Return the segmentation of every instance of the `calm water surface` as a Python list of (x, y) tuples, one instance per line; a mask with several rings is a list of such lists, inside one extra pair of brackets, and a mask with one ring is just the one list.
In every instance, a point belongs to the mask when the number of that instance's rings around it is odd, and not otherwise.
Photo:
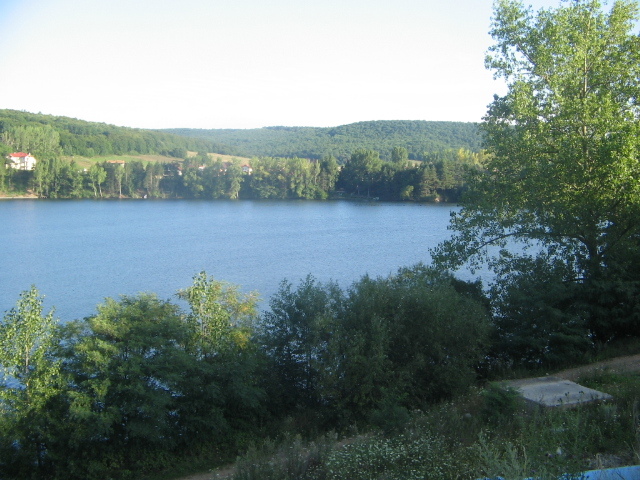
[(401, 267), (429, 261), (429, 249), (450, 235), (447, 228), (451, 206), (385, 203), (315, 202), (185, 201), (66, 201), (6, 200), (0, 202), (0, 313), (13, 307), (20, 292), (35, 284), (44, 297), (47, 308), (55, 306), (57, 317), (67, 320), (91, 315), (104, 298), (147, 291), (166, 299), (172, 298), (177, 290), (189, 286), (194, 275), (203, 270), (217, 279), (240, 285), (244, 291), (259, 291), (265, 306), (284, 278), (296, 283), (310, 273), (320, 281), (337, 280), (344, 288), (366, 273), (372, 276), (386, 275)]

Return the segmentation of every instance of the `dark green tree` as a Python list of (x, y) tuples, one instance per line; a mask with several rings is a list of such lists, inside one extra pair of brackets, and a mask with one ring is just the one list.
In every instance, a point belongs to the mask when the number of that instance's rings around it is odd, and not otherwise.
[[(68, 417), (70, 428), (66, 436), (66, 445), (62, 447), (75, 462), (67, 464), (75, 476), (105, 475), (114, 470), (122, 473), (144, 469), (157, 462), (160, 454), (176, 448), (180, 442), (180, 413), (178, 406), (186, 373), (191, 373), (194, 360), (183, 348), (188, 339), (188, 331), (183, 324), (178, 307), (151, 294), (141, 294), (133, 297), (123, 296), (119, 301), (108, 299), (98, 307), (98, 314), (67, 325), (65, 370), (71, 376), (73, 389), (69, 396)], [(75, 463), (80, 458), (85, 459), (81, 464)]]
[(379, 153), (372, 150), (358, 149), (353, 154), (340, 173), (340, 184), (347, 190), (360, 195), (366, 191), (367, 198), (371, 195), (371, 189), (374, 183), (377, 179), (377, 174), (381, 171), (383, 163), (379, 156)]
[(345, 308), (330, 347), (339, 363), (328, 369), (327, 381), (335, 390), (340, 407), (359, 415), (391, 402), (410, 408), (421, 408), (426, 403), (448, 398), (463, 391), (472, 385), (476, 377), (475, 368), (487, 352), (490, 326), (484, 299), (477, 285), (461, 282), (448, 275), (422, 265), (417, 265), (411, 268), (400, 269), (396, 275), (377, 279), (365, 277), (352, 286), (345, 301)]
[(408, 150), (404, 147), (394, 147), (391, 154), (391, 162), (398, 164), (405, 164), (408, 160)]
[(324, 284), (317, 282), (312, 276), (308, 276), (294, 289), (291, 283), (285, 280), (281, 283), (278, 291), (269, 301), (270, 309), (262, 314), (258, 338), (273, 366), (273, 372), (277, 377), (271, 397), (282, 411), (289, 412), (296, 408), (320, 408), (324, 402), (319, 382), (323, 371), (332, 362), (328, 357), (328, 343), (334, 331), (337, 314), (343, 300), (342, 291), (333, 283)]

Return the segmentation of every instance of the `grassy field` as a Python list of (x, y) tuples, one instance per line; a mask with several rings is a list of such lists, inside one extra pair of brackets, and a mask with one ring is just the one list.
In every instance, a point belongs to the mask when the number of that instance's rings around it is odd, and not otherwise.
[[(213, 159), (219, 159), (224, 162), (231, 162), (237, 160), (243, 163), (249, 163), (251, 159), (247, 157), (243, 157), (227, 155), (215, 153), (208, 153), (209, 157)], [(197, 152), (188, 152), (188, 157), (192, 157), (197, 155)]]

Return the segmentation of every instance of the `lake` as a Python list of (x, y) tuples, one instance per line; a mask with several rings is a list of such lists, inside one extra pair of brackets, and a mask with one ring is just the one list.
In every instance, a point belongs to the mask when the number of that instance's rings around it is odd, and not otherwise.
[(56, 316), (65, 321), (93, 314), (104, 298), (141, 292), (154, 292), (162, 299), (175, 299), (176, 290), (190, 286), (194, 275), (203, 270), (217, 279), (240, 285), (242, 291), (258, 291), (265, 307), (283, 279), (297, 283), (309, 273), (321, 281), (335, 280), (344, 288), (364, 275), (385, 276), (401, 267), (429, 261), (429, 250), (448, 236), (447, 226), (453, 206), (429, 204), (289, 201), (93, 200), (0, 200), (0, 312), (14, 307), (20, 293), (34, 284), (45, 297), (46, 309), (55, 306)]

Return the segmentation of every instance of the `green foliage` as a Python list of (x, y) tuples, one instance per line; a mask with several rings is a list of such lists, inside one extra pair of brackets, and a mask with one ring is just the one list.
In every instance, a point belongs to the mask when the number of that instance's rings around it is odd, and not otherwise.
[(387, 398), (381, 403), (380, 407), (372, 411), (369, 420), (373, 427), (380, 430), (384, 435), (389, 436), (400, 433), (405, 429), (411, 418), (410, 413), (407, 408), (400, 405), (391, 398)]
[(2, 370), (2, 384), (0, 388), (0, 403), (2, 407), (2, 416), (0, 420), (0, 472), (19, 478), (35, 478), (46, 473), (48, 464), (46, 456), (51, 424), (56, 421), (48, 415), (55, 413), (55, 398), (62, 387), (60, 376), (60, 362), (52, 354), (58, 340), (53, 312), (43, 316), (42, 297), (33, 285), (30, 290), (22, 292), (16, 306), (6, 314), (0, 326), (0, 366)]
[(349, 160), (345, 165), (340, 174), (341, 186), (347, 190), (353, 192), (355, 191), (356, 195), (362, 195), (371, 196), (371, 188), (382, 168), (382, 162), (379, 156), (378, 152), (372, 150), (358, 149), (351, 156)]
[(50, 376), (55, 370), (48, 370), (54, 366), (50, 364), (51, 347), (55, 344), (55, 323), (52, 312), (42, 317), (42, 297), (33, 285), (30, 290), (21, 293), (17, 305), (6, 314), (0, 327), (0, 362), (2, 366), (4, 384), (10, 377), (21, 384), (27, 392), (31, 384), (32, 378), (42, 373), (42, 369), (46, 366), (46, 376)]
[(69, 327), (65, 343), (69, 348), (67, 369), (72, 376), (75, 387), (70, 394), (68, 415), (75, 420), (73, 431), (69, 433), (69, 448), (75, 458), (96, 458), (98, 464), (72, 465), (80, 476), (84, 469), (140, 469), (144, 461), (141, 452), (151, 455), (159, 450), (175, 448), (180, 437), (181, 413), (178, 403), (187, 374), (193, 362), (182, 346), (187, 340), (178, 308), (149, 294), (141, 294), (135, 297), (124, 296), (118, 301), (109, 298), (99, 307), (96, 315)]
[(347, 445), (342, 449), (336, 450), (328, 457), (326, 467), (327, 473), (326, 479), (339, 480), (345, 479), (358, 480), (368, 480), (374, 478), (381, 478), (399, 480), (415, 480), (429, 478), (454, 478), (461, 473), (456, 471), (459, 466), (451, 453), (447, 448), (443, 438), (423, 431), (415, 434), (408, 433), (398, 435), (392, 438), (376, 437), (369, 438), (365, 437), (356, 442)]
[[(637, 121), (637, 84), (640, 50), (638, 38), (629, 31), (637, 13), (634, 2), (617, 1), (610, 14), (601, 13), (598, 1), (577, 1), (554, 10), (541, 11), (536, 18), (516, 2), (502, 1), (497, 4), (492, 34), (497, 42), (487, 60), (488, 65), (509, 82), (510, 90), (506, 96), (495, 99), (485, 120), (486, 142), (491, 154), (485, 174), (477, 178), (463, 210), (453, 221), (458, 234), (448, 245), (448, 251), (464, 253), (450, 260), (456, 262), (484, 252), (483, 245), (502, 242), (505, 238), (532, 239), (575, 262), (579, 272), (592, 277), (598, 265), (604, 265), (612, 250), (624, 247), (637, 231), (636, 193)], [(620, 192), (625, 190), (624, 201), (620, 201)], [(602, 84), (601, 78), (611, 79)]]
[(18, 125), (9, 127), (4, 129), (1, 136), (2, 142), (12, 147), (16, 151), (29, 152), (40, 157), (48, 157), (60, 155), (60, 140), (59, 133), (50, 125)]
[(488, 423), (502, 426), (513, 421), (516, 414), (523, 412), (523, 400), (518, 391), (505, 385), (490, 383), (483, 392), (483, 405), (481, 414), (484, 420)]
[[(488, 259), (496, 260), (496, 251), (517, 244), (534, 246), (543, 261), (550, 262), (553, 287), (542, 284), (543, 275), (527, 286), (529, 273), (522, 269), (527, 259), (502, 257), (496, 262), (502, 275), (511, 268), (513, 275), (506, 275), (501, 289), (500, 308), (512, 318), (501, 318), (518, 328), (517, 323), (527, 321), (532, 347), (542, 354), (549, 347), (551, 356), (573, 350), (574, 357), (584, 350), (586, 328), (598, 343), (638, 332), (638, 236), (640, 232), (640, 192), (637, 179), (640, 175), (639, 104), (640, 38), (631, 31), (638, 18), (637, 2), (618, 0), (606, 11), (597, 0), (581, 0), (563, 3), (560, 7), (533, 12), (514, 0), (497, 1), (491, 33), (496, 42), (487, 56), (487, 66), (508, 82), (508, 94), (493, 100), (482, 127), (489, 156), (482, 171), (477, 171), (461, 209), (452, 219), (453, 238), (438, 247), (433, 256), (441, 266), (458, 267), (465, 263), (473, 267)], [(558, 264), (569, 266), (558, 275)], [(534, 267), (541, 274), (541, 265)]]
[(261, 449), (252, 448), (246, 455), (239, 458), (233, 480), (326, 480), (391, 479), (406, 480), (430, 478), (452, 479), (461, 477), (466, 473), (464, 464), (455, 455), (456, 451), (449, 447), (443, 437), (422, 429), (405, 430), (391, 438), (374, 435), (357, 437), (346, 442), (338, 442), (334, 435), (326, 435), (313, 442), (302, 442), (299, 437), (276, 444), (267, 441)]
[(130, 478), (166, 468), (174, 455), (200, 455), (206, 448), (213, 452), (231, 452), (255, 429), (264, 416), (262, 410), (265, 398), (256, 378), (261, 366), (252, 338), (251, 321), (255, 313), (255, 296), (241, 295), (236, 287), (211, 279), (203, 271), (181, 295), (189, 304), (191, 312), (185, 315), (175, 303), (159, 300), (153, 293), (121, 297), (118, 301), (107, 298), (94, 316), (65, 324), (59, 332), (55, 327), (52, 315), (42, 316), (42, 302), (35, 288), (23, 293), (15, 309), (8, 312), (0, 327), (0, 363), (4, 376), (0, 396), (3, 412), (0, 424), (0, 475), (4, 478)]
[(183, 421), (184, 436), (190, 438), (189, 442), (200, 441), (211, 441), (211, 435), (217, 435), (216, 441), (222, 446), (234, 445), (234, 432), (251, 432), (255, 427), (255, 421), (261, 418), (264, 395), (257, 376), (261, 367), (253, 341), (254, 319), (256, 312), (257, 297), (254, 293), (242, 295), (237, 286), (215, 280), (203, 271), (194, 277), (192, 286), (180, 291), (178, 295), (188, 302), (190, 311), (183, 319), (183, 328), (187, 336), (184, 345), (186, 352), (197, 361), (184, 376), (182, 387), (182, 397), (178, 400), (185, 413)]
[(342, 163), (346, 162), (354, 151), (361, 148), (380, 152), (383, 159), (391, 162), (394, 148), (405, 148), (409, 159), (422, 160), (425, 152), (434, 152), (462, 148), (477, 152), (480, 148), (481, 138), (476, 124), (457, 122), (397, 121), (367, 121), (342, 126), (325, 128), (307, 127), (269, 127), (257, 129), (215, 129), (209, 130), (187, 129), (169, 129), (163, 131), (187, 137), (200, 138), (226, 145), (236, 146), (244, 156), (273, 157), (297, 157), (315, 159), (320, 159), (328, 155), (334, 156)]
[(217, 281), (203, 271), (193, 278), (193, 285), (179, 292), (178, 296), (189, 303), (190, 313), (187, 317), (186, 321), (191, 331), (191, 338), (189, 342), (189, 349), (199, 357), (214, 357), (230, 349), (247, 348), (252, 331), (253, 320), (257, 312), (257, 294), (253, 293), (245, 295), (241, 294), (238, 287), (221, 281)]
[(279, 378), (279, 390), (283, 392), (283, 402), (290, 408), (316, 406), (323, 409), (332, 422), (344, 423), (366, 419), (371, 412), (390, 408), (401, 416), (401, 408), (419, 408), (426, 403), (449, 397), (467, 389), (475, 380), (475, 366), (484, 357), (489, 327), (485, 306), (470, 293), (457, 291), (460, 285), (451, 277), (419, 265), (410, 269), (401, 269), (397, 275), (373, 280), (366, 276), (357, 282), (345, 293), (332, 284), (322, 285), (309, 276), (295, 291), (285, 282), (271, 304), (271, 310), (263, 315), (260, 341)]
[(318, 282), (311, 276), (307, 276), (294, 291), (291, 283), (283, 280), (278, 291), (269, 301), (270, 309), (262, 314), (258, 340), (273, 365), (273, 373), (278, 381), (273, 385), (272, 399), (286, 412), (296, 407), (319, 407), (323, 402), (323, 396), (319, 382), (323, 372), (332, 362), (329, 342), (335, 331), (338, 313), (344, 300), (342, 292), (337, 285), (332, 283), (324, 284)]
[[(581, 380), (593, 387), (598, 386), (615, 395), (613, 403), (584, 406), (572, 409), (521, 410), (521, 399), (495, 385), (484, 391), (478, 390), (455, 400), (427, 407), (423, 412), (414, 412), (403, 430), (387, 435), (371, 433), (340, 440), (321, 436), (317, 443), (324, 445), (319, 452), (314, 443), (287, 438), (280, 443), (268, 441), (262, 449), (254, 449), (239, 458), (235, 479), (284, 478), (319, 479), (402, 479), (425, 478), (452, 479), (468, 478), (543, 479), (580, 478), (580, 472), (601, 466), (607, 457), (633, 463), (633, 448), (637, 445), (638, 407), (638, 376), (603, 374)], [(489, 406), (510, 410), (487, 417), (482, 411)]]
[(263, 157), (253, 159), (251, 163), (253, 171), (251, 175), (245, 176), (245, 181), (242, 186), (241, 194), (244, 198), (267, 199), (322, 199), (327, 198), (329, 191), (335, 185), (338, 169), (334, 159), (328, 158), (319, 162), (295, 157), (291, 158), (277, 158)]
[[(35, 287), (24, 293), (0, 325), (0, 362), (5, 376), (0, 392), (3, 414), (0, 420), (0, 475), (4, 478), (140, 478), (170, 466), (176, 458), (227, 457), (252, 443), (281, 419), (285, 428), (301, 427), (286, 418), (301, 414), (320, 431), (328, 426), (344, 428), (357, 420), (381, 432), (339, 442), (333, 434), (308, 443), (295, 436), (278, 443), (269, 441), (240, 458), (235, 478), (347, 479), (360, 478), (478, 478), (483, 475), (545, 476), (585, 470), (589, 459), (620, 452), (630, 457), (638, 446), (639, 377), (605, 372), (583, 378), (580, 383), (613, 394), (612, 403), (565, 410), (521, 411), (521, 400), (513, 393), (491, 385), (483, 392), (467, 388), (476, 380), (474, 367), (485, 355), (487, 334), (486, 303), (480, 285), (463, 282), (419, 264), (382, 279), (363, 278), (344, 291), (332, 283), (321, 284), (309, 276), (295, 288), (285, 281), (254, 332), (255, 298), (200, 272), (180, 295), (188, 304), (188, 311), (148, 293), (105, 300), (95, 315), (57, 327), (51, 314), (42, 314), (42, 300)], [(437, 402), (446, 397), (456, 401)]]
[[(217, 199), (251, 198), (256, 199), (327, 199), (338, 187), (350, 194), (393, 200), (413, 201), (436, 200), (457, 201), (463, 189), (468, 170), (477, 168), (481, 155), (469, 139), (477, 133), (475, 127), (457, 129), (456, 124), (431, 124), (427, 127), (409, 122), (373, 122), (354, 128), (338, 127), (345, 130), (337, 136), (347, 139), (351, 159), (342, 173), (333, 149), (333, 133), (327, 137), (329, 142), (324, 153), (294, 155), (294, 147), (278, 151), (278, 157), (262, 156), (251, 159), (251, 172), (243, 171), (244, 165), (237, 159), (227, 162), (211, 158), (207, 151), (235, 154), (238, 150), (205, 140), (143, 130), (130, 129), (60, 117), (0, 109), (0, 147), (8, 152), (13, 148), (31, 152), (37, 155), (36, 171), (20, 172), (0, 170), (0, 191), (26, 193), (29, 189), (42, 198), (141, 198), (160, 198), (171, 197)], [(428, 149), (426, 143), (412, 153), (404, 146), (385, 146), (392, 137), (399, 143), (407, 145), (425, 137), (424, 128), (433, 136), (451, 139), (451, 129), (468, 140), (460, 140), (460, 148), (446, 148), (438, 143), (437, 151)], [(146, 165), (132, 158), (125, 158), (129, 154), (164, 154), (180, 159), (173, 164), (150, 163)], [(110, 156), (115, 159), (93, 164), (87, 169), (82, 169), (72, 160), (63, 160), (61, 155)], [(377, 150), (361, 147), (360, 136), (373, 138), (371, 145), (383, 145), (383, 162)], [(298, 129), (265, 129), (280, 134)], [(425, 163), (409, 162), (409, 156), (424, 159)], [(188, 149), (199, 151), (196, 156), (187, 158)]]
[(544, 366), (560, 365), (580, 361), (593, 347), (592, 332), (589, 328), (587, 311), (580, 299), (580, 289), (573, 279), (574, 272), (570, 266), (557, 259), (541, 256), (529, 257), (508, 258), (504, 270), (499, 270), (499, 274), (490, 294), (496, 328), (496, 339), (493, 350), (493, 357), (499, 361), (534, 368)]
[(22, 111), (3, 109), (0, 113), (0, 134), (3, 142), (17, 149), (47, 157), (51, 154), (78, 155), (91, 157), (97, 155), (122, 155), (131, 153), (146, 154), (164, 154), (178, 158), (185, 158), (187, 150), (196, 151), (215, 151), (221, 153), (237, 154), (232, 148), (200, 139), (182, 137), (175, 135), (147, 130), (118, 127), (101, 123), (88, 122), (66, 117), (30, 113)]
[[(386, 395), (394, 395), (410, 408), (421, 407), (425, 402), (447, 398), (468, 388), (475, 379), (474, 367), (484, 355), (489, 332), (487, 313), (483, 306), (471, 296), (457, 292), (453, 278), (422, 265), (400, 270), (397, 275), (373, 281), (365, 277), (354, 285), (349, 293), (345, 315), (338, 338), (346, 340), (338, 343), (344, 352), (362, 359), (345, 365), (347, 382), (351, 375), (356, 375), (360, 365), (364, 377), (355, 382), (360, 388), (347, 396), (356, 404), (373, 402), (373, 406)], [(344, 384), (343, 388), (354, 389)]]

